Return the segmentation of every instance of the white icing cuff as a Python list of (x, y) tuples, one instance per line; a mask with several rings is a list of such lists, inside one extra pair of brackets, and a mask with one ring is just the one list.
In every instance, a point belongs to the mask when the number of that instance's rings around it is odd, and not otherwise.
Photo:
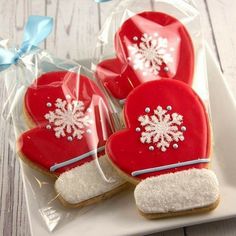
[(166, 174), (155, 177), (148, 178), (144, 180), (139, 184), (137, 186), (134, 193), (135, 197), (136, 204), (140, 211), (144, 213), (162, 213), (175, 212), (205, 207), (209, 206), (217, 201), (219, 197), (219, 184), (216, 176), (213, 171), (206, 169), (189, 169), (191, 170), (182, 171), (174, 173)]
[(99, 164), (106, 177), (112, 181), (107, 182), (102, 176), (101, 171), (100, 173), (96, 159), (81, 166), (76, 167), (62, 174), (58, 178), (55, 183), (55, 189), (66, 202), (70, 204), (77, 204), (89, 199), (96, 197), (103, 194), (111, 191), (116, 188), (125, 183), (125, 182), (117, 173), (111, 166), (107, 161), (105, 156), (101, 156), (103, 157), (98, 158)]

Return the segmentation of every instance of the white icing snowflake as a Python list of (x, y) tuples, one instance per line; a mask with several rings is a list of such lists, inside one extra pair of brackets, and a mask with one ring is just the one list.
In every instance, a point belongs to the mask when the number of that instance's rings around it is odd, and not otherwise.
[[(158, 75), (161, 69), (162, 64), (165, 63), (166, 65), (173, 62), (173, 60), (172, 56), (169, 52), (174, 50), (172, 47), (169, 51), (168, 45), (168, 41), (166, 38), (160, 37), (156, 32), (153, 36), (145, 33), (144, 33), (141, 38), (141, 42), (138, 44), (134, 44), (128, 47), (128, 49), (130, 52), (130, 57), (127, 59), (133, 62), (133, 66), (135, 70), (139, 70), (143, 71), (143, 75), (147, 75), (147, 72), (151, 73), (154, 75)], [(138, 37), (133, 37), (134, 41), (139, 41)], [(168, 67), (166, 67), (167, 72), (168, 71)]]
[[(183, 122), (183, 116), (177, 113), (167, 114), (168, 110), (172, 109), (169, 105), (166, 110), (159, 106), (154, 111), (154, 115), (144, 115), (139, 117), (138, 120), (143, 128), (144, 126), (144, 132), (141, 133), (140, 141), (143, 143), (156, 144), (156, 147), (160, 149), (161, 151), (165, 152), (170, 145), (170, 143), (174, 141), (176, 142), (184, 140), (183, 132), (187, 129), (183, 125), (179, 131), (179, 128)], [(150, 146), (148, 150), (154, 150), (154, 146)], [(173, 147), (178, 148), (178, 144), (174, 144)], [(135, 130), (142, 131), (139, 127)], [(146, 112), (150, 113), (150, 108), (147, 112), (147, 107)]]
[[(69, 141), (72, 141), (73, 138), (82, 139), (84, 133), (86, 128), (90, 126), (92, 123), (92, 121), (88, 115), (85, 115), (84, 110), (85, 109), (84, 104), (82, 101), (76, 101), (74, 100), (70, 102), (58, 98), (55, 103), (55, 105), (56, 109), (54, 111), (50, 111), (45, 115), (45, 119), (49, 120), (50, 125), (47, 126), (48, 129), (51, 129), (51, 123), (54, 127), (55, 135), (58, 138), (67, 136)], [(51, 103), (47, 103), (47, 106), (50, 107), (52, 106)], [(92, 130), (88, 129), (87, 129), (88, 134)]]

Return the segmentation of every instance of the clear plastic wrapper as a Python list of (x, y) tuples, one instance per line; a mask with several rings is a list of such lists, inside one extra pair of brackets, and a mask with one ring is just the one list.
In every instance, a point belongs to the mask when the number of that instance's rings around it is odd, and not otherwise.
[[(33, 46), (24, 46), (33, 40), (28, 36), (41, 35), (45, 32), (44, 18), (36, 18), (32, 17), (27, 25), (23, 44), (16, 50), (9, 49), (3, 39), (0, 44), (6, 50), (1, 52), (10, 63), (6, 62), (6, 66), (1, 71), (1, 78), (5, 81), (7, 96), (2, 115), (6, 122), (11, 122), (15, 135), (15, 139), (10, 141), (13, 146), (17, 146), (17, 155), (22, 162), (24, 179), (30, 187), (34, 195), (36, 208), (49, 231), (53, 231), (57, 227), (80, 216), (94, 207), (80, 210), (74, 210), (70, 209), (90, 205), (112, 196), (123, 189), (125, 182), (109, 164), (105, 157), (105, 145), (106, 141), (119, 125), (116, 121), (111, 102), (107, 98), (104, 90), (94, 80), (91, 72), (82, 66), (75, 63), (55, 58), (46, 51)], [(24, 47), (31, 48), (25, 51)], [(34, 30), (29, 30), (32, 25)]]
[(117, 109), (120, 109), (129, 93), (140, 84), (148, 81), (163, 78), (177, 79), (190, 85), (201, 97), (205, 103), (209, 102), (204, 45), (199, 12), (196, 5), (193, 1), (177, 0), (155, 0), (150, 3), (150, 1), (134, 0), (122, 0), (116, 7), (105, 22), (99, 35), (92, 67), (97, 79), (106, 89), (113, 100), (117, 105)]
[[(11, 141), (17, 144), (17, 151), (24, 167), (23, 175), (32, 190), (39, 213), (49, 232), (94, 209), (92, 204), (116, 194), (126, 186), (126, 182), (112, 167), (106, 158), (105, 147), (106, 142), (111, 135), (122, 127), (121, 111), (127, 97), (135, 87), (147, 81), (165, 78), (181, 81), (191, 86), (202, 99), (209, 111), (209, 104), (205, 57), (199, 14), (195, 6), (191, 1), (177, 0), (156, 0), (152, 1), (136, 0), (122, 0), (107, 19), (99, 34), (92, 66), (96, 79), (90, 71), (78, 64), (59, 59), (51, 55), (46, 51), (33, 47), (23, 52), (16, 50), (18, 56), (16, 61), (2, 70), (1, 75), (5, 82), (8, 96), (2, 115), (7, 122), (12, 122), (16, 139)], [(92, 205), (87, 208), (69, 209), (82, 206)], [(3, 40), (0, 44), (3, 48), (8, 48)], [(182, 132), (186, 132), (186, 127), (182, 126)], [(149, 147), (151, 152), (154, 147)], [(146, 113), (150, 112), (147, 108)]]
[(137, 207), (142, 215), (150, 219), (189, 214), (212, 210), (219, 204), (219, 185), (215, 174), (208, 169), (212, 154), (212, 137), (211, 122), (209, 118), (210, 110), (209, 97), (204, 45), (199, 12), (196, 5), (193, 1), (181, 0), (155, 0), (151, 1), (137, 0), (122, 0), (107, 19), (99, 35), (92, 68), (99, 83), (105, 88), (116, 106), (116, 111), (121, 114), (120, 118), (124, 123), (122, 129), (111, 136), (106, 144), (106, 152), (110, 160), (130, 182), (136, 185), (134, 196)]

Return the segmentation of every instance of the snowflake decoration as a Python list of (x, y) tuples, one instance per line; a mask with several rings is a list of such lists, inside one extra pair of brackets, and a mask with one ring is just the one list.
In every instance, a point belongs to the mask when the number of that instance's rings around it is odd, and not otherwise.
[[(45, 115), (45, 119), (49, 120), (49, 125), (46, 126), (47, 129), (51, 129), (51, 125), (53, 125), (55, 133), (55, 136), (58, 138), (67, 136), (68, 140), (72, 142), (73, 138), (82, 139), (84, 133), (86, 128), (90, 126), (92, 123), (92, 121), (88, 115), (85, 115), (84, 110), (84, 104), (82, 101), (78, 101), (74, 100), (70, 102), (58, 98), (55, 103), (55, 105), (56, 109), (54, 111), (50, 111)], [(51, 103), (47, 103), (48, 108), (49, 107), (53, 106), (52, 105)], [(89, 133), (92, 131), (90, 129), (86, 129), (87, 133)]]
[[(153, 144), (162, 151), (165, 152), (170, 145), (171, 142), (176, 142), (184, 140), (183, 132), (187, 130), (185, 126), (180, 127), (183, 122), (183, 116), (177, 113), (167, 114), (167, 112), (173, 108), (169, 105), (166, 110), (159, 106), (154, 111), (154, 115), (144, 115), (139, 117), (138, 120), (141, 126), (145, 129), (141, 134), (140, 141), (143, 143)], [(150, 108), (146, 108), (145, 110), (148, 114), (150, 112)], [(136, 129), (137, 133), (141, 131), (141, 128), (137, 127)], [(178, 148), (178, 144), (173, 144), (173, 148)], [(154, 150), (154, 146), (149, 146), (149, 150)]]
[[(134, 69), (143, 71), (143, 75), (147, 75), (147, 71), (153, 74), (154, 75), (158, 75), (160, 71), (163, 64), (167, 64), (173, 62), (172, 54), (169, 52), (175, 50), (172, 48), (168, 49), (168, 41), (166, 38), (160, 37), (157, 32), (153, 36), (145, 33), (144, 33), (141, 38), (139, 44), (134, 44), (129, 46), (128, 49), (130, 52), (130, 57), (128, 57), (128, 60), (132, 61)], [(139, 41), (138, 37), (134, 36), (134, 41)], [(166, 72), (169, 70), (168, 67), (164, 68)]]

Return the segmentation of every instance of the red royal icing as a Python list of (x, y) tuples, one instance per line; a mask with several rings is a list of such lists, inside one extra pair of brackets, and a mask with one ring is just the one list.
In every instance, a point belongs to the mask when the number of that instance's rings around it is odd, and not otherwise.
[(105, 60), (98, 64), (96, 72), (96, 76), (103, 84), (110, 93), (113, 96), (118, 99), (125, 99), (131, 90), (141, 83), (152, 80), (163, 78), (170, 78), (180, 80), (190, 85), (192, 84), (194, 65), (194, 52), (191, 39), (183, 24), (171, 16), (164, 13), (156, 12), (143, 12), (132, 17), (125, 21), (118, 31), (115, 36), (115, 42), (116, 58)]
[[(162, 79), (162, 80), (151, 81), (141, 85), (131, 92), (127, 99), (124, 109), (124, 117), (127, 128), (112, 135), (109, 139), (106, 145), (106, 151), (111, 161), (121, 170), (125, 173), (131, 176), (133, 172), (140, 170), (195, 160), (208, 158), (210, 149), (210, 133), (208, 117), (206, 111), (202, 102), (198, 96), (189, 86), (182, 82), (175, 80)], [(192, 165), (166, 170), (143, 174), (135, 177), (138, 179), (144, 179), (151, 176), (155, 176), (166, 173), (174, 172), (191, 168), (201, 168), (206, 167), (206, 163)]]
[[(25, 110), (27, 115), (36, 127), (22, 134), (18, 141), (19, 151), (29, 160), (39, 167), (47, 171), (54, 165), (79, 156), (104, 145), (111, 132), (110, 114), (107, 105), (106, 99), (102, 92), (93, 81), (84, 76), (69, 72), (52, 72), (43, 75), (34, 82), (26, 91), (24, 102)], [(56, 170), (55, 173), (58, 174), (77, 166), (81, 165), (93, 159), (94, 157), (90, 156), (84, 159)], [(98, 154), (104, 153), (104, 151)]]

